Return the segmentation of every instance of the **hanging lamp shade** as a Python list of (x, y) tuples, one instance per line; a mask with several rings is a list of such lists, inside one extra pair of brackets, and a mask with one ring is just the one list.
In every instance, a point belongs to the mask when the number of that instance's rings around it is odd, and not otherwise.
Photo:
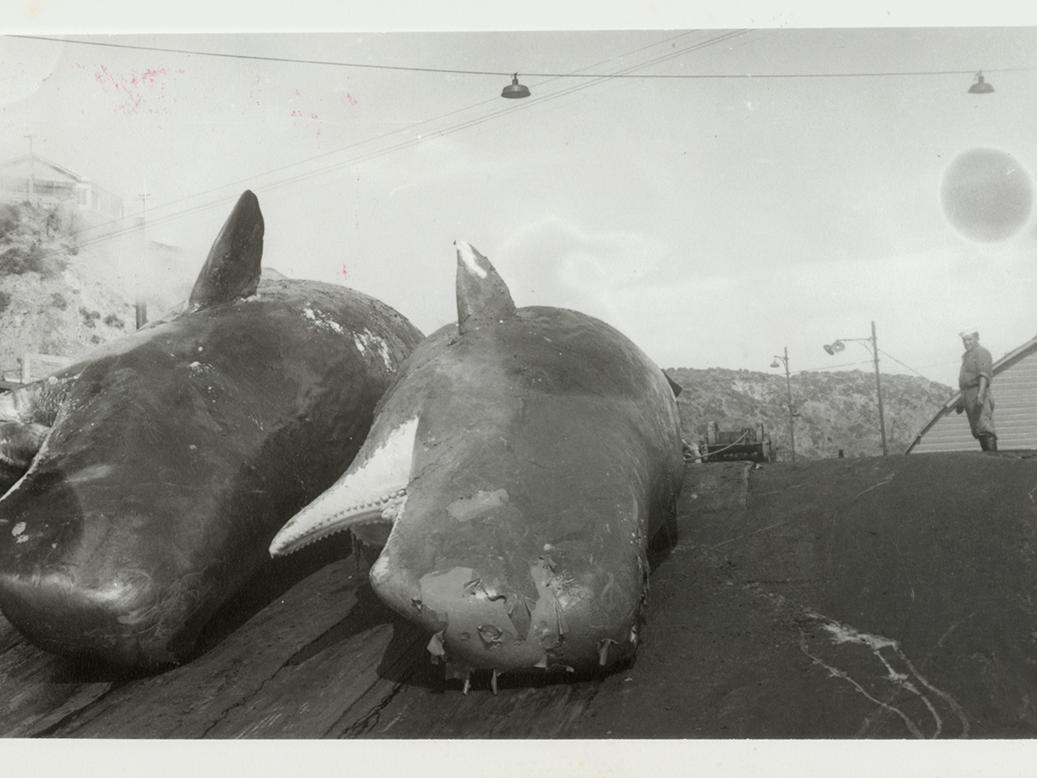
[(995, 91), (993, 87), (990, 83), (986, 82), (981, 72), (976, 73), (976, 81), (968, 88), (968, 93), (973, 94), (985, 94), (992, 93)]
[(511, 84), (505, 86), (500, 96), (504, 98), (515, 99), (529, 97), (531, 93), (529, 89), (524, 85), (519, 83), (516, 72), (513, 76)]

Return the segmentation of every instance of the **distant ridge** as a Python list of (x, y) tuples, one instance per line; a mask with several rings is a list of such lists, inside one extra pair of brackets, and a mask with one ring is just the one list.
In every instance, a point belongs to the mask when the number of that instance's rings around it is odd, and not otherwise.
[[(881, 447), (874, 373), (858, 371), (835, 372), (799, 372), (791, 378), (793, 406), (798, 415), (795, 419), (795, 444), (797, 460), (837, 457), (840, 449), (848, 457), (881, 455)], [(715, 420), (721, 429), (735, 429), (762, 424), (774, 443), (778, 461), (788, 461), (790, 457), (786, 382), (784, 375), (720, 368), (668, 368), (665, 372), (684, 389), (678, 398), (684, 438), (694, 443), (703, 438), (708, 425)], [(950, 387), (924, 378), (897, 374), (882, 374), (881, 379), (888, 453), (903, 454), (917, 434), (954, 392)]]

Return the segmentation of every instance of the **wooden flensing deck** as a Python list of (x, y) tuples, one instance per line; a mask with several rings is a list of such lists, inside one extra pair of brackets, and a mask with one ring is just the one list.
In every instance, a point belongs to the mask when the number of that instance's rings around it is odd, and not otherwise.
[(1032, 518), (1037, 462), (963, 454), (933, 454), (762, 466), (733, 463), (689, 466), (678, 512), (678, 538), (652, 572), (648, 620), (635, 664), (601, 679), (501, 678), (499, 694), (491, 694), (488, 676), (476, 676), (467, 696), (427, 660), (427, 636), (382, 607), (367, 583), (366, 568), (330, 545), (292, 568), (273, 564), (217, 619), (203, 640), (203, 651), (188, 664), (149, 677), (123, 678), (49, 655), (29, 644), (0, 619), (0, 734), (7, 737), (118, 738), (578, 738), (1033, 737), (1037, 731), (1028, 691), (1037, 687), (1037, 642), (1034, 638), (1037, 530)]

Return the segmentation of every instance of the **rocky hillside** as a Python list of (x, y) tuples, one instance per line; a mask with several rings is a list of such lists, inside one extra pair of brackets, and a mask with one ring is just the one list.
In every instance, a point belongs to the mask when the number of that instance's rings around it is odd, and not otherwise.
[(19, 376), (19, 360), (27, 354), (33, 377), (53, 369), (63, 361), (73, 360), (99, 344), (133, 331), (136, 320), (134, 301), (138, 295), (147, 302), (152, 319), (174, 301), (184, 299), (190, 288), (177, 250), (145, 243), (139, 235), (130, 234), (117, 240), (97, 241), (81, 246), (78, 237), (84, 227), (91, 227), (73, 207), (19, 203), (2, 203), (0, 207), (0, 376), (12, 380)]
[(17, 376), (19, 359), (28, 352), (32, 367), (36, 353), (72, 359), (94, 346), (132, 330), (135, 320), (134, 305), (82, 272), (76, 238), (78, 218), (73, 208), (8, 203), (0, 205), (0, 365), (7, 376)]
[[(807, 459), (835, 457), (841, 449), (847, 457), (881, 455), (881, 447), (874, 372), (808, 372), (795, 374), (791, 378), (796, 457)], [(692, 443), (702, 439), (709, 424), (715, 420), (721, 430), (761, 425), (774, 443), (777, 460), (789, 460), (789, 431), (788, 396), (785, 376), (743, 370), (672, 368), (665, 371), (684, 389), (678, 399), (685, 439)], [(903, 453), (918, 433), (954, 392), (950, 387), (919, 377), (883, 374), (881, 380), (888, 453)]]

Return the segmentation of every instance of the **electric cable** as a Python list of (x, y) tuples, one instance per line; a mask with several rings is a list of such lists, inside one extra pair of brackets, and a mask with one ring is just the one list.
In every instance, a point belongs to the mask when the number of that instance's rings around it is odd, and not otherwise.
[[(532, 108), (605, 82), (611, 79), (612, 75), (596, 76), (585, 76), (589, 81), (518, 105), (502, 108), (427, 134), (407, 139), (391, 146), (349, 158), (317, 170), (303, 173), (265, 186), (266, 191), (305, 181), (320, 175), (325, 175), (341, 168), (372, 160), (421, 143), (430, 138), (445, 137), (511, 113)], [(745, 31), (731, 31), (620, 70), (618, 74), (626, 73), (676, 58), (693, 51), (717, 44), (741, 35)], [(157, 225), (224, 204), (228, 198), (220, 198), (149, 220), (149, 226)], [(141, 229), (140, 225), (133, 225), (80, 242), (82, 247), (88, 247), (129, 234)], [(389, 137), (404, 130), (396, 130), (373, 139), (352, 144), (349, 148)], [(149, 214), (167, 207), (164, 203), (149, 208)], [(216, 192), (231, 185), (227, 184), (207, 192)], [(653, 45), (674, 40), (682, 34)], [(493, 99), (473, 106), (477, 108)], [(98, 225), (91, 229), (99, 229), (107, 225)], [(192, 195), (188, 200), (202, 195)], [(452, 112), (444, 116), (453, 115), (458, 112)], [(260, 173), (252, 178), (267, 174)], [(124, 217), (124, 221), (134, 217)]]
[[(462, 75), (506, 77), (512, 75), (512, 71), (494, 71), (412, 66), (279, 57), (131, 44), (123, 44), (107, 41), (90, 41), (54, 36), (30, 35), (10, 35), (7, 37), (82, 45), (245, 60), (335, 67)], [(916, 71), (877, 71), (754, 73), (614, 74), (585, 74), (518, 71), (527, 77), (566, 78), (592, 77), (652, 79), (759, 79), (911, 77), (929, 76), (972, 75), (977, 69), (920, 70)], [(1028, 72), (1037, 70), (1037, 66), (1022, 67), (982, 68), (985, 73)]]

